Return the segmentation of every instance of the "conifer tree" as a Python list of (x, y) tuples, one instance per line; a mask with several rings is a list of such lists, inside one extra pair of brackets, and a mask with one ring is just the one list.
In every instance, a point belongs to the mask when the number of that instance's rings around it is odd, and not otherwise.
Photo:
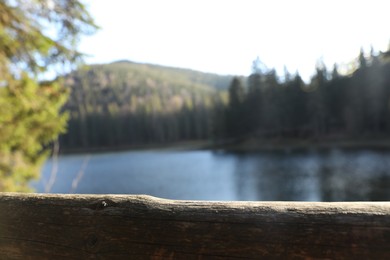
[(38, 78), (43, 72), (54, 71), (63, 66), (70, 67), (79, 61), (82, 55), (76, 49), (80, 35), (91, 33), (97, 28), (82, 2), (75, 0), (2, 0), (0, 5), (0, 143), (0, 191), (27, 191), (30, 180), (39, 176), (40, 168), (48, 154), (49, 143), (57, 138), (59, 134), (64, 132), (67, 118), (65, 114), (61, 114), (61, 108), (66, 100), (67, 92), (58, 82), (39, 83)]
[(245, 91), (241, 81), (239, 78), (235, 77), (232, 81), (229, 88), (229, 103), (227, 119), (228, 128), (228, 134), (232, 137), (237, 137), (243, 134), (243, 130), (245, 125), (244, 122), (243, 104), (245, 95)]

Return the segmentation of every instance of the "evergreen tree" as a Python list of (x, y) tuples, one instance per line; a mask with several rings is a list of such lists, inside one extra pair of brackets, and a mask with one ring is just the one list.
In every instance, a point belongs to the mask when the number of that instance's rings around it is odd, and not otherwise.
[(337, 64), (334, 64), (334, 65), (331, 78), (333, 79), (331, 80), (335, 80), (339, 78), (340, 76), (338, 71), (338, 67)]
[(229, 105), (231, 108), (235, 108), (239, 107), (243, 103), (245, 96), (245, 90), (241, 81), (238, 77), (234, 77), (229, 88)]
[(0, 93), (0, 191), (29, 191), (28, 184), (31, 179), (39, 175), (40, 167), (47, 156), (47, 149), (50, 142), (56, 139), (59, 134), (65, 131), (66, 115), (60, 113), (60, 109), (66, 98), (67, 92), (57, 83), (49, 83), (39, 84), (36, 79), (39, 74), (54, 68), (59, 64), (71, 65), (80, 59), (81, 55), (75, 48), (78, 38), (83, 34), (92, 32), (96, 27), (84, 6), (79, 1), (71, 0), (48, 1), (44, 0), (2, 0), (0, 4), (0, 83), (2, 87)]
[(364, 51), (362, 47), (360, 50), (359, 59), (358, 57), (359, 63), (359, 68), (362, 69), (363, 69), (367, 68), (367, 61), (364, 55)]
[(227, 125), (228, 133), (230, 137), (238, 137), (244, 133), (245, 121), (244, 117), (243, 104), (245, 96), (245, 90), (240, 79), (236, 77), (232, 81), (229, 88), (229, 106), (227, 112)]
[(261, 130), (262, 120), (262, 116), (263, 102), (264, 100), (263, 95), (264, 89), (263, 78), (264, 76), (261, 71), (258, 67), (254, 66), (252, 73), (248, 78), (248, 93), (246, 98), (244, 107), (245, 111), (246, 127), (248, 131), (255, 134), (257, 132)]
[(303, 91), (304, 83), (301, 78), (298, 72), (295, 77), (285, 83), (284, 96), (285, 103), (283, 116), (285, 117), (285, 129), (286, 127), (285, 135), (292, 137), (303, 137), (305, 134), (305, 129), (308, 123), (307, 95), (307, 93)]

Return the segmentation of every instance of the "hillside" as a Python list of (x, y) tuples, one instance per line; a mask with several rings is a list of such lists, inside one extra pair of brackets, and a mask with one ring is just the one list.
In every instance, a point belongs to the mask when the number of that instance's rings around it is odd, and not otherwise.
[[(316, 67), (316, 73), (308, 84), (303, 82), (299, 74), (286, 76), (282, 81), (273, 70), (255, 72), (247, 78), (235, 78), (229, 83), (230, 78), (211, 74), (203, 74), (195, 71), (122, 61), (104, 65), (95, 65), (72, 73), (65, 78), (66, 85), (73, 90), (66, 108), (70, 112), (69, 131), (62, 139), (63, 147), (76, 148), (114, 148), (144, 144), (163, 144), (182, 141), (208, 140), (212, 139), (216, 141), (274, 138), (279, 139), (308, 140), (326, 140), (330, 139), (353, 140), (375, 138), (388, 138), (390, 131), (390, 112), (389, 108), (390, 92), (390, 65), (386, 53), (367, 57), (361, 52), (356, 60), (358, 68), (348, 76), (339, 74), (336, 65), (331, 71), (324, 67)], [(224, 79), (230, 91), (220, 91)]]
[(183, 78), (193, 83), (197, 83), (207, 85), (220, 90), (226, 90), (230, 83), (233, 76), (229, 75), (218, 75), (220, 74), (202, 72), (190, 69), (182, 68), (178, 68), (158, 65), (132, 62), (128, 60), (122, 60), (111, 63), (107, 66), (117, 65), (121, 65), (130, 69), (134, 69), (137, 67), (142, 67), (150, 72), (154, 71), (158, 71), (168, 77), (172, 78), (172, 76)]
[[(199, 139), (208, 137), (211, 130), (211, 113), (206, 112), (216, 104), (221, 103), (226, 103), (227, 99), (226, 91), (233, 76), (224, 76), (185, 69), (138, 63), (127, 61), (118, 61), (109, 64), (91, 65), (72, 72), (64, 77), (65, 85), (72, 90), (65, 108), (71, 115), (68, 130), (68, 134), (62, 139), (66, 146), (105, 146), (118, 145), (122, 143), (136, 143), (174, 141), (178, 139)], [(131, 136), (131, 140), (124, 140), (118, 136)]]
[(174, 110), (179, 107), (180, 109), (184, 104), (191, 106), (195, 99), (209, 99), (216, 90), (226, 89), (228, 87), (232, 77), (200, 72), (186, 69), (182, 69), (146, 64), (135, 63), (127, 61), (119, 61), (114, 63), (99, 65), (92, 65), (73, 72), (66, 76), (65, 81), (66, 85), (72, 89), (71, 96), (66, 108), (72, 111), (78, 111), (81, 103), (88, 112), (106, 110), (116, 107), (120, 110), (124, 110), (142, 108), (160, 111), (164, 108), (170, 110)]

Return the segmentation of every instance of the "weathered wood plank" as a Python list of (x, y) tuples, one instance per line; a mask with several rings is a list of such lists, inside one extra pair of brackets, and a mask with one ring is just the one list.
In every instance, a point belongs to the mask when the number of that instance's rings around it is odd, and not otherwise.
[(390, 257), (390, 202), (330, 203), (288, 202), (218, 202), (196, 201), (176, 201), (160, 199), (147, 196), (97, 195), (55, 195), (2, 193), (0, 197), (0, 259), (178, 259), (197, 259), (284, 258), (329, 258), (334, 259), (355, 258), (385, 259)]

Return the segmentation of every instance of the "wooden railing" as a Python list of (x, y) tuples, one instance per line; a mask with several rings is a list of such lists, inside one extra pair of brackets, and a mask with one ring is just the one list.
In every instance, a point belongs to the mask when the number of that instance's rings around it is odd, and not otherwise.
[(360, 259), (390, 259), (390, 202), (325, 203), (297, 202), (220, 202), (198, 201), (177, 201), (160, 199), (148, 196), (102, 195), (56, 195), (0, 193), (0, 259), (202, 259), (281, 258), (286, 259), (297, 258)]

